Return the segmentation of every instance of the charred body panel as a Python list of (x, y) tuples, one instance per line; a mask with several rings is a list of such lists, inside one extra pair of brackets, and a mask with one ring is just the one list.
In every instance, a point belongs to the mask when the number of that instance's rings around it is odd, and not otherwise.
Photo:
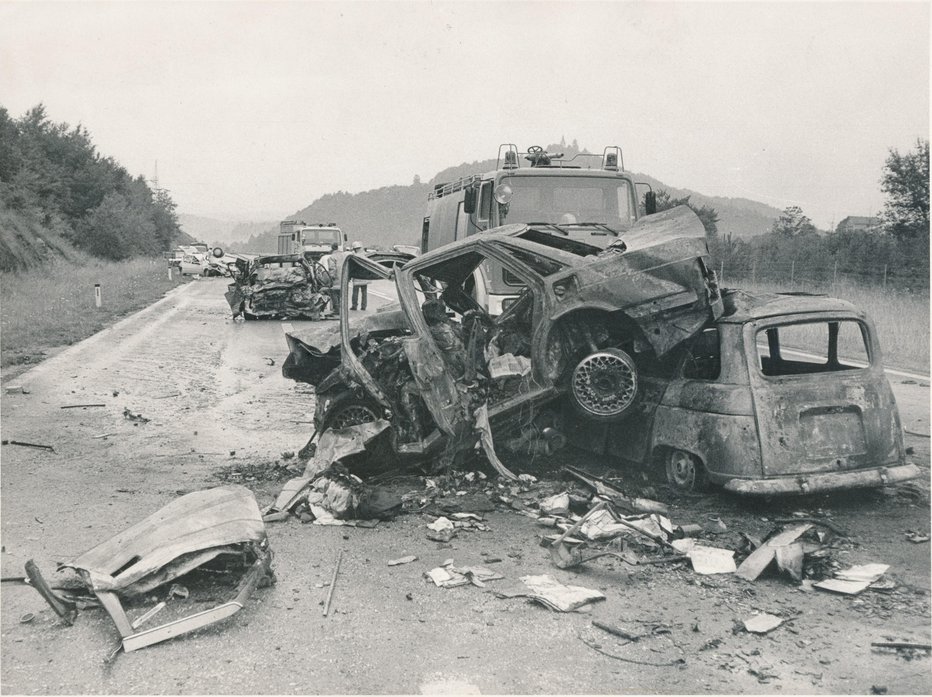
[[(316, 386), (335, 369), (339, 367), (341, 362), (341, 339), (340, 324), (334, 323), (286, 333), (289, 354), (282, 367), (283, 377)], [(395, 309), (386, 309), (369, 315), (351, 317), (349, 331), (356, 344), (372, 339), (380, 341), (386, 338), (407, 333), (407, 325), (403, 312), (394, 305)]]
[(640, 329), (639, 341), (647, 343), (658, 358), (696, 333), (710, 320), (722, 316), (723, 306), (715, 276), (708, 266), (708, 250), (701, 221), (685, 205), (640, 220), (633, 228), (591, 262), (550, 279), (556, 300), (553, 321), (582, 308), (598, 309), (630, 318)]
[(248, 319), (300, 318), (319, 319), (324, 315), (329, 301), (327, 291), (331, 285), (331, 279), (326, 270), (317, 263), (311, 264), (301, 255), (273, 255), (249, 259), (241, 258), (229, 267), (232, 280), (225, 295), (235, 318), (241, 315)]

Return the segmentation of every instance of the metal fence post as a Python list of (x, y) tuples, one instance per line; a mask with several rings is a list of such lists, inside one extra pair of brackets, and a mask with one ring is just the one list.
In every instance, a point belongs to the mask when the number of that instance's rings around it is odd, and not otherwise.
[(756, 283), (756, 260), (752, 262), (752, 283)]
[(883, 273), (883, 289), (884, 293), (886, 291), (887, 283), (887, 271), (888, 267), (885, 263)]
[(795, 258), (791, 263), (791, 284), (793, 284), (795, 280)]

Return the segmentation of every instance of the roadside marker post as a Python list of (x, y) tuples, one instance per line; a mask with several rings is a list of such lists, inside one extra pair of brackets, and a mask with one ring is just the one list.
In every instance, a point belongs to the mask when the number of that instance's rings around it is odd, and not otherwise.
[(95, 304), (97, 308), (100, 308), (102, 303), (101, 296), (101, 287), (98, 282), (95, 286)]
[(170, 263), (168, 266), (168, 280), (171, 281), (173, 280), (173, 273), (172, 266)]

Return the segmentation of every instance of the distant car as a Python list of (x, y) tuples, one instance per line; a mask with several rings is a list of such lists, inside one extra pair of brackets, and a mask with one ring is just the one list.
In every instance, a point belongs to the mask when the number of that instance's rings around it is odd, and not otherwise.
[(179, 267), (183, 275), (206, 275), (205, 273), (209, 267), (206, 259), (203, 255), (199, 254), (186, 254), (180, 259)]
[(640, 402), (629, 418), (608, 428), (578, 420), (566, 432), (579, 446), (662, 470), (674, 489), (697, 490), (711, 483), (740, 494), (763, 495), (817, 492), (848, 488), (881, 486), (918, 477), (919, 468), (906, 462), (898, 409), (883, 369), (880, 346), (871, 319), (848, 302), (827, 297), (771, 294), (754, 296), (739, 290), (724, 293), (726, 313), (662, 362), (642, 365)]
[(397, 244), (392, 246), (392, 250), (400, 253), (409, 255), (412, 258), (421, 254), (421, 250), (420, 247), (413, 245), (403, 245)]
[(248, 320), (259, 319), (318, 319), (324, 316), (330, 303), (328, 292), (331, 285), (330, 275), (318, 262), (309, 263), (302, 254), (247, 257), (239, 256), (229, 268), (232, 280), (225, 295), (235, 318), (241, 316)]
[[(561, 395), (590, 420), (613, 422), (627, 417), (638, 401), (639, 364), (660, 359), (722, 313), (721, 297), (709, 265), (703, 225), (687, 207), (644, 219), (625, 237), (596, 223), (590, 226), (600, 245), (580, 241), (580, 224), (575, 225), (575, 238), (557, 225), (510, 225), (470, 237), (418, 257), (393, 272), (365, 257), (348, 255), (342, 277), (344, 305), (352, 277), (388, 278), (393, 274), (399, 305), (360, 323), (350, 321), (348, 308), (343, 308), (339, 338), (326, 328), (288, 335), (292, 356), (285, 375), (317, 382), (315, 423), (319, 431), (387, 418), (391, 423), (394, 452), (414, 455), (472, 449), (475, 407), (486, 403), (492, 429), (524, 428)], [(504, 271), (517, 297), (495, 318), (475, 301), (478, 267), (491, 261)], [(527, 367), (518, 381), (500, 381), (502, 363)], [(340, 368), (321, 379), (328, 366)], [(601, 243), (611, 234), (612, 244)]]

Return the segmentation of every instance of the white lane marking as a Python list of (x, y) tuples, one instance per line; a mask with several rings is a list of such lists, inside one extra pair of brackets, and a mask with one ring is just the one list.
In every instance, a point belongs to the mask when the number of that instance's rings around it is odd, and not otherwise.
[[(926, 381), (930, 380), (930, 376), (900, 371), (889, 368), (885, 368), (885, 372), (889, 374), (913, 379)], [(825, 357), (798, 351), (787, 349), (782, 349), (782, 352), (790, 355), (794, 355), (806, 358), (818, 360), (825, 360)], [(847, 361), (852, 365), (859, 367), (866, 367), (866, 363), (855, 361)], [(765, 348), (767, 347), (763, 345), (758, 345)]]
[(368, 292), (371, 295), (373, 295), (389, 301), (396, 301), (397, 298), (385, 295), (376, 291), (370, 289)]
[(427, 681), (423, 683), (419, 686), (420, 694), (425, 695), (477, 695), (482, 693), (479, 688), (463, 680), (441, 676)]

